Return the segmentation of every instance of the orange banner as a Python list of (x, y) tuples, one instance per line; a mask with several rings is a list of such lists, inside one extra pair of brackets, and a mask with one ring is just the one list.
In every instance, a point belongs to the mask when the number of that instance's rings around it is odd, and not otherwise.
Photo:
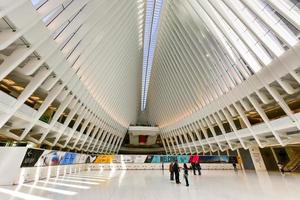
[(113, 155), (101, 155), (97, 156), (97, 157), (94, 163), (112, 163), (113, 159), (114, 161), (115, 156)]

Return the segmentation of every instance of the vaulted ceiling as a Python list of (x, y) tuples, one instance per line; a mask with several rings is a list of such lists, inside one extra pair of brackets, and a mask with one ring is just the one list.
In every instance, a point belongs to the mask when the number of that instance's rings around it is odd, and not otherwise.
[[(8, 127), (5, 134), (16, 139), (26, 138), (39, 143), (46, 141), (53, 145), (60, 144), (65, 147), (71, 140), (71, 147), (84, 146), (90, 139), (92, 144), (102, 140), (116, 144), (120, 142), (130, 124), (140, 122), (159, 126), (165, 135), (201, 129), (198, 119), (205, 118), (203, 128), (229, 122), (238, 115), (248, 124), (242, 113), (247, 113), (254, 110), (268, 123), (260, 109), (266, 109), (261, 103), (278, 102), (279, 106), (294, 120), (291, 109), (285, 101), (289, 95), (296, 95), (300, 78), (297, 69), (300, 22), (299, 2), (295, 0), (142, 0), (23, 0), (14, 1), (0, 0), (0, 77), (3, 89), (9, 96), (1, 95), (0, 114), (0, 127)], [(56, 122), (62, 123), (65, 131), (69, 126), (70, 136), (57, 127)], [(22, 105), (30, 105), (34, 111), (23, 109)], [(47, 125), (39, 124), (41, 119), (47, 118)], [(24, 117), (27, 110), (33, 118)], [(72, 140), (78, 132), (87, 136), (77, 136)], [(108, 133), (113, 136), (102, 136)], [(18, 129), (13, 134), (12, 129)], [(218, 144), (221, 149), (224, 144)], [(279, 141), (279, 136), (274, 134)]]

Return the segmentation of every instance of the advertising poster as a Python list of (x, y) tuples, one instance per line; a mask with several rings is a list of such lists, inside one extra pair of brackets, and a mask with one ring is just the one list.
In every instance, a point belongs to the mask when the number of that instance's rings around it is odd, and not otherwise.
[(220, 158), (220, 163), (228, 163), (229, 161), (229, 156), (223, 155), (218, 157)]
[(67, 152), (66, 152), (63, 157), (59, 164), (62, 165), (66, 165), (75, 164), (76, 154), (77, 153)]
[(229, 161), (229, 156), (224, 155), (222, 156), (202, 156), (200, 157), (201, 161), (201, 163), (228, 163)]
[(152, 161), (154, 157), (153, 155), (147, 155), (145, 162), (146, 163), (152, 163)]
[(188, 155), (179, 155), (181, 156), (177, 156), (177, 159), (179, 163), (188, 163), (190, 158), (190, 156)]
[(153, 155), (152, 160), (151, 158), (151, 163), (161, 163), (162, 162), (161, 158), (163, 157), (159, 155)]
[(161, 156), (163, 155), (148, 155), (146, 159), (145, 163), (159, 163), (163, 162), (166, 163), (175, 162), (176, 160), (180, 163), (188, 163), (190, 159), (190, 156), (188, 155), (169, 156), (165, 155)]
[(201, 163), (218, 163), (220, 159), (219, 160), (219, 156), (201, 156)]
[(87, 158), (87, 155), (85, 154), (77, 154), (76, 158), (75, 159), (75, 163), (78, 164), (84, 164)]
[(84, 163), (94, 163), (97, 157), (96, 155), (86, 155), (86, 158)]
[(95, 163), (145, 163), (145, 161), (147, 157), (147, 155), (99, 155), (94, 162)]
[(177, 156), (169, 156), (165, 155), (167, 156), (160, 156), (161, 158), (160, 157), (160, 162), (164, 161), (162, 162), (166, 163), (175, 162), (177, 158)]
[(134, 155), (116, 155), (114, 161), (113, 159), (113, 163), (134, 163)]
[(32, 149), (31, 148), (27, 149), (27, 150), (23, 160), (21, 164), (21, 167), (34, 167), (43, 153), (44, 151), (45, 150), (36, 149)]
[(147, 157), (147, 155), (136, 155), (134, 159), (134, 163), (145, 163), (145, 161)]
[(105, 164), (112, 163), (115, 158), (115, 156), (111, 155), (100, 155), (99, 157), (98, 155), (94, 163), (102, 163), (104, 164), (107, 163)]
[(52, 166), (59, 165), (62, 160), (63, 160), (65, 152), (61, 152), (53, 150), (44, 150), (44, 152), (39, 159), (35, 166), (35, 167)]

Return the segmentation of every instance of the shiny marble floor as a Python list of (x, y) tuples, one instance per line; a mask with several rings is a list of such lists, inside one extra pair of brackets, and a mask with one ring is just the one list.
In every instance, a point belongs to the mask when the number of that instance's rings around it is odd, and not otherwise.
[(85, 172), (52, 179), (29, 183), (19, 186), (9, 187), (0, 186), (0, 200), (13, 200), (17, 199), (34, 200), (98, 200), (166, 200), (170, 199), (175, 200), (179, 199), (190, 200), (198, 199), (213, 200), (272, 200), (293, 200), (300, 199), (300, 174), (287, 174), (283, 176), (278, 173), (266, 173), (244, 172), (240, 171), (236, 173), (233, 171), (218, 171), (208, 170), (204, 171), (202, 176), (189, 175), (190, 187), (185, 187), (182, 180), (182, 184), (178, 185), (169, 181), (169, 173), (160, 171), (150, 170), (145, 171), (139, 170), (133, 171), (97, 171)]

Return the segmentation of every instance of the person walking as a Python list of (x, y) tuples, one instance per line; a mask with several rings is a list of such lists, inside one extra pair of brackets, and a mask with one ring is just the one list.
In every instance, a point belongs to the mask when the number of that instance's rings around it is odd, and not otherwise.
[(195, 165), (196, 170), (197, 168), (198, 174), (199, 175), (201, 175), (201, 166), (199, 161), (197, 161)]
[(169, 166), (170, 178), (171, 181), (175, 180), (174, 179), (174, 175), (173, 166), (174, 165), (172, 161)]
[(180, 184), (181, 183), (179, 177), (180, 168), (179, 167), (177, 159), (173, 165), (173, 171), (175, 175), (175, 178), (176, 184)]
[(186, 184), (187, 188), (189, 186), (188, 175), (188, 168), (185, 162), (183, 167), (184, 173), (184, 177)]

